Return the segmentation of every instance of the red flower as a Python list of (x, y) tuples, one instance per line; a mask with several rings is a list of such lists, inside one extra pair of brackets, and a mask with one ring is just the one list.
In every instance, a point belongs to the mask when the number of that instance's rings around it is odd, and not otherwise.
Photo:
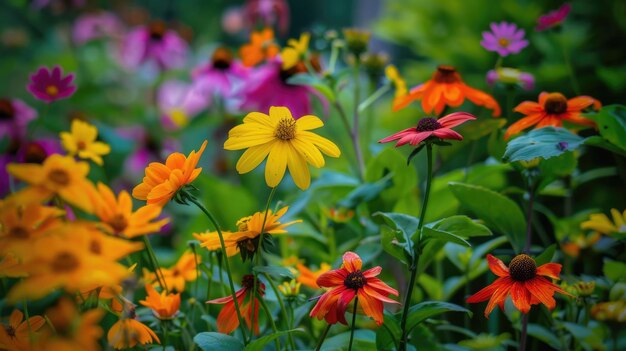
[(347, 325), (345, 317), (346, 308), (353, 298), (358, 297), (358, 302), (365, 314), (373, 318), (379, 326), (383, 324), (383, 302), (399, 303), (387, 297), (390, 293), (398, 297), (398, 291), (393, 289), (376, 277), (383, 270), (379, 265), (364, 272), (361, 271), (362, 261), (356, 253), (346, 252), (343, 256), (343, 264), (341, 268), (324, 273), (317, 280), (317, 284), (322, 287), (332, 288), (321, 296), (311, 312), (310, 317), (317, 317), (320, 321), (323, 317), (329, 324), (341, 323)]
[(27, 90), (36, 98), (49, 103), (61, 99), (71, 96), (77, 88), (71, 84), (74, 78), (73, 73), (63, 77), (62, 74), (62, 70), (59, 66), (55, 66), (52, 70), (46, 67), (42, 67), (34, 74), (30, 76), (31, 83), (27, 86)]
[(487, 260), (491, 271), (499, 277), (493, 283), (466, 299), (467, 303), (477, 303), (490, 299), (483, 315), (487, 318), (497, 304), (502, 310), (505, 300), (510, 294), (515, 307), (524, 314), (528, 313), (532, 305), (542, 303), (551, 310), (557, 305), (553, 296), (555, 292), (572, 296), (546, 278), (559, 279), (561, 264), (547, 263), (537, 267), (534, 259), (524, 253), (514, 257), (507, 267), (503, 262), (488, 253)]
[(463, 140), (463, 136), (449, 128), (457, 126), (467, 121), (476, 119), (473, 115), (463, 112), (455, 112), (439, 119), (431, 118), (424, 118), (419, 121), (417, 127), (403, 130), (379, 141), (379, 143), (383, 143), (398, 140), (396, 147), (404, 145), (408, 143), (414, 146), (432, 136), (442, 139), (448, 139)]
[(538, 24), (535, 29), (537, 31), (542, 31), (553, 27), (558, 25), (563, 22), (569, 13), (571, 9), (571, 4), (565, 3), (558, 9), (550, 12), (538, 18)]
[[(236, 292), (237, 299), (241, 313), (248, 327), (251, 328), (251, 323), (253, 317), (254, 319), (254, 334), (257, 335), (261, 332), (259, 330), (258, 315), (260, 302), (253, 292), (254, 275), (244, 275), (242, 282), (242, 288)], [(220, 333), (228, 334), (239, 328), (239, 320), (236, 313), (234, 302), (232, 296), (225, 297), (207, 301), (207, 303), (214, 304), (225, 304), (224, 308), (220, 312), (217, 319), (217, 326)], [(257, 280), (257, 291), (260, 296), (264, 296), (265, 288), (264, 284)], [(253, 295), (255, 299), (254, 306), (254, 313), (252, 313), (252, 301)]]

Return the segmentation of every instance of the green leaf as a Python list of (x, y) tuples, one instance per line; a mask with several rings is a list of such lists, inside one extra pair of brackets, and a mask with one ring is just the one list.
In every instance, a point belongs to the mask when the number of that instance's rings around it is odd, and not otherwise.
[(583, 138), (563, 128), (545, 127), (544, 128), (536, 129), (527, 134), (516, 138), (508, 143), (503, 159), (505, 162), (528, 161), (537, 158), (547, 159), (576, 149), (584, 142)]
[(415, 217), (399, 213), (389, 213), (377, 212), (372, 215), (378, 217), (382, 217), (388, 228), (381, 228), (381, 238), (383, 249), (406, 264), (410, 264), (414, 258), (410, 240), (412, 236), (417, 230), (420, 221)]
[[(376, 342), (376, 334), (373, 330), (356, 329), (354, 333), (353, 350), (366, 351), (377, 351)], [(326, 339), (321, 348), (322, 351), (326, 350), (327, 351), (334, 350), (332, 351), (346, 350), (349, 342), (350, 334), (350, 330)]]
[(547, 248), (539, 255), (535, 257), (535, 261), (537, 266), (543, 265), (543, 264), (551, 262), (554, 256), (556, 249), (556, 244), (552, 244)]
[(376, 346), (378, 350), (386, 351), (389, 350), (394, 350), (396, 347), (401, 335), (400, 323), (397, 319), (390, 311), (384, 310), (384, 318), (383, 325), (376, 330)]
[(425, 320), (434, 316), (447, 312), (463, 312), (468, 313), (471, 317), (472, 312), (465, 308), (455, 304), (441, 301), (425, 301), (410, 307), (407, 322), (407, 330), (409, 331)]
[(393, 184), (380, 193), (380, 197), (384, 202), (395, 204), (400, 198), (414, 196), (412, 191), (417, 183), (417, 172), (414, 167), (407, 167), (405, 157), (397, 148), (386, 148), (372, 159), (367, 166), (365, 178), (365, 182), (375, 182), (388, 174), (392, 174), (392, 178)]
[(600, 136), (592, 136), (585, 139), (584, 144), (587, 145), (599, 147), (607, 150), (621, 155), (626, 156), (626, 151), (617, 146), (605, 139)]
[(314, 88), (328, 99), (331, 103), (335, 101), (336, 97), (332, 89), (323, 81), (317, 77), (306, 73), (300, 73), (302, 74), (297, 74), (289, 78), (287, 81), (288, 84), (295, 85), (309, 86)]
[(618, 147), (623, 151), (626, 151), (626, 107), (622, 105), (611, 105), (603, 107), (597, 114), (591, 114), (586, 117), (593, 120), (598, 124), (598, 130), (601, 136), (612, 144)]
[(426, 224), (425, 226), (436, 230), (448, 232), (460, 237), (465, 238), (483, 236), (491, 236), (492, 234), (491, 230), (482, 224), (478, 223), (467, 216), (463, 215), (457, 215), (448, 217), (432, 223)]
[(421, 242), (423, 246), (430, 240), (440, 240), (446, 242), (451, 242), (468, 247), (472, 246), (466, 240), (456, 235), (449, 232), (433, 229), (425, 226), (422, 230), (422, 235)]
[(464, 207), (468, 209), (478, 217), (484, 220), (487, 226), (502, 234), (506, 235), (516, 252), (521, 252), (525, 241), (526, 220), (522, 211), (516, 203), (507, 197), (491, 190), (478, 186), (452, 182), (448, 184), (452, 192)]
[(207, 351), (231, 351), (244, 350), (244, 344), (238, 339), (232, 336), (225, 334), (214, 332), (203, 332), (194, 336), (193, 340), (202, 350)]
[(346, 198), (338, 202), (337, 207), (344, 208), (352, 209), (356, 208), (359, 204), (370, 201), (377, 197), (382, 191), (392, 186), (393, 184), (392, 178), (393, 174), (391, 172), (377, 181), (372, 183), (366, 183), (359, 186), (348, 194)]
[(532, 336), (549, 345), (557, 350), (561, 349), (561, 344), (558, 337), (552, 332), (548, 329), (538, 324), (528, 323), (527, 329), (528, 335)]
[(265, 346), (277, 338), (288, 334), (293, 332), (304, 333), (304, 330), (300, 329), (293, 329), (291, 330), (281, 331), (270, 334), (262, 337), (253, 341), (249, 344), (242, 350), (247, 351), (260, 351), (264, 350)]
[(289, 279), (296, 279), (292, 272), (288, 269), (284, 267), (274, 266), (253, 266), (253, 272), (258, 273), (266, 273), (271, 276), (280, 280)]
[(609, 279), (614, 282), (622, 280), (626, 280), (626, 263), (605, 259), (603, 269), (603, 274)]
[(506, 124), (506, 119), (500, 118), (495, 118), (493, 119), (478, 119), (464, 124), (458, 128), (458, 132), (463, 136), (465, 140), (477, 140), (485, 136), (490, 134), (494, 131), (499, 129)]

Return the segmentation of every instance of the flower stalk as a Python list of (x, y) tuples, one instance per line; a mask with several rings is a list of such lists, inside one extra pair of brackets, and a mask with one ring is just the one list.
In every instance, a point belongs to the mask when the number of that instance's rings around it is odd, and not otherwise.
[(351, 351), (352, 349), (354, 334), (354, 332), (356, 328), (355, 324), (356, 320), (357, 305), (358, 303), (358, 297), (355, 297), (354, 302), (353, 313), (351, 326), (351, 330), (348, 348), (348, 351)]

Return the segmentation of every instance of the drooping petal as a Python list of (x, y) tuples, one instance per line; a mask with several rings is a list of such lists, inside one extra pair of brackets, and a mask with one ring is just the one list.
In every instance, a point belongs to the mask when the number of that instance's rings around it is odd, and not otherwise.
[(490, 270), (496, 275), (500, 277), (510, 276), (509, 275), (509, 270), (508, 268), (501, 260), (490, 254), (487, 255), (487, 260)]
[(513, 284), (513, 281), (507, 277), (501, 278), (503, 282), (499, 287), (493, 294), (485, 310), (484, 314), (486, 318), (489, 318), (490, 313), (492, 312), (496, 305), (502, 306), (508, 295)]
[(437, 137), (441, 139), (446, 139), (461, 140), (463, 139), (462, 135), (455, 131), (451, 129), (445, 128), (441, 128), (437, 130), (432, 132), (432, 135)]
[(340, 269), (336, 270), (332, 270), (328, 272), (321, 274), (317, 279), (316, 283), (321, 287), (333, 287), (343, 285), (345, 280), (347, 276), (345, 269)]
[(530, 308), (530, 295), (529, 291), (525, 287), (524, 282), (514, 282), (511, 288), (511, 297), (514, 304), (517, 309), (521, 312), (525, 314), (529, 312)]
[(373, 318), (378, 326), (382, 325), (383, 321), (383, 307), (384, 309), (383, 302), (365, 293), (364, 289), (358, 289), (358, 302), (362, 307), (365, 314)]
[(457, 112), (446, 115), (436, 121), (442, 126), (446, 128), (452, 128), (461, 124), (467, 121), (474, 120), (477, 118), (473, 115), (465, 112)]
[(538, 267), (536, 273), (538, 275), (546, 276), (555, 279), (560, 279), (559, 277), (562, 266), (560, 264), (554, 263), (547, 263)]
[(524, 282), (526, 289), (550, 310), (554, 309), (556, 305), (556, 301), (553, 297), (554, 291), (554, 284), (550, 283), (547, 279), (541, 276), (537, 276), (525, 282)]

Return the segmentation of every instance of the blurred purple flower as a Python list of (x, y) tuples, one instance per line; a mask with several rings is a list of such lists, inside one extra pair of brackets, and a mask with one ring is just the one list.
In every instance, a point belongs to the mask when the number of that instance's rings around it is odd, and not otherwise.
[(514, 68), (501, 67), (494, 70), (489, 70), (486, 76), (486, 80), (489, 85), (493, 85), (498, 82), (500, 83), (518, 85), (525, 90), (532, 90), (534, 87), (534, 77), (532, 74), (524, 72)]
[(241, 32), (243, 29), (245, 24), (244, 21), (244, 15), (242, 7), (231, 7), (226, 9), (222, 15), (222, 21), (221, 19), (222, 28), (225, 32), (232, 35)]
[(115, 131), (120, 137), (136, 143), (134, 147), (134, 151), (129, 154), (124, 163), (124, 176), (132, 180), (128, 186), (135, 185), (137, 180), (143, 177), (146, 166), (151, 162), (162, 162), (169, 155), (181, 149), (181, 146), (177, 139), (167, 138), (161, 141), (153, 137), (141, 126), (133, 126), (131, 127), (119, 128)]
[(0, 98), (0, 139), (3, 139), (8, 136), (12, 139), (22, 139), (26, 134), (26, 130), (28, 123), (37, 117), (37, 112), (32, 108), (19, 99), (12, 99), (12, 100)]
[[(31, 6), (35, 9), (41, 9), (48, 6), (53, 5), (55, 4), (55, 0), (33, 0)], [(69, 1), (62, 1), (63, 4), (58, 4), (58, 0), (56, 4), (64, 7), (73, 7), (77, 8), (82, 7), (85, 5), (86, 1), (84, 0), (73, 0)]]
[(286, 0), (247, 0), (244, 9), (246, 21), (245, 22), (252, 28), (260, 23), (263, 27), (271, 27), (275, 24), (277, 24), (280, 32), (285, 35), (289, 27), (289, 23), (290, 19), (289, 14), (289, 7)]
[(200, 66), (194, 69), (191, 74), (194, 82), (194, 89), (211, 99), (215, 95), (225, 97), (232, 95), (235, 85), (240, 82), (247, 76), (249, 69), (239, 62), (234, 60), (232, 53), (228, 48), (220, 47), (215, 50), (209, 63)]
[(542, 31), (556, 26), (562, 23), (566, 18), (571, 10), (571, 3), (565, 3), (558, 9), (550, 12), (538, 18), (538, 24), (535, 28), (536, 31)]
[(76, 91), (76, 86), (71, 85), (75, 75), (71, 73), (63, 77), (63, 72), (60, 66), (56, 65), (52, 70), (46, 67), (42, 67), (34, 74), (30, 76), (31, 83), (27, 86), (27, 90), (37, 99), (50, 103), (57, 100), (69, 97)]
[(317, 95), (326, 107), (327, 103), (314, 89), (308, 86), (287, 84), (287, 80), (294, 74), (303, 72), (295, 70), (298, 66), (288, 70), (281, 70), (282, 63), (279, 59), (275, 59), (252, 71), (245, 83), (242, 91), (243, 101), (239, 107), (245, 110), (253, 110), (266, 113), (271, 106), (285, 106), (289, 108), (295, 119), (305, 115), (311, 114), (312, 108), (309, 94), (313, 94)]
[(159, 109), (162, 114), (162, 122), (164, 127), (171, 130), (175, 130), (185, 126), (191, 118), (195, 117), (200, 112), (210, 105), (211, 99), (206, 95), (194, 89), (192, 85), (181, 81), (172, 80), (166, 82), (161, 85), (158, 91), (157, 97)]
[(133, 70), (148, 60), (154, 60), (160, 69), (164, 70), (174, 68), (179, 68), (184, 65), (188, 54), (188, 44), (175, 31), (168, 29), (163, 21), (154, 21), (148, 26), (141, 26), (136, 28), (126, 35), (122, 44), (120, 55), (120, 60), (123, 66)]
[(80, 45), (92, 40), (104, 38), (120, 36), (123, 30), (123, 26), (122, 23), (116, 15), (107, 11), (101, 11), (93, 13), (88, 13), (83, 15), (76, 20), (73, 30), (73, 39), (75, 43)]
[(522, 49), (528, 45), (528, 41), (523, 39), (525, 34), (524, 29), (518, 29), (517, 24), (509, 23), (503, 21), (499, 24), (494, 22), (490, 24), (491, 32), (483, 32), (483, 40), (479, 43), (487, 50), (496, 52), (501, 56), (506, 56), (510, 54), (514, 54), (519, 53)]

